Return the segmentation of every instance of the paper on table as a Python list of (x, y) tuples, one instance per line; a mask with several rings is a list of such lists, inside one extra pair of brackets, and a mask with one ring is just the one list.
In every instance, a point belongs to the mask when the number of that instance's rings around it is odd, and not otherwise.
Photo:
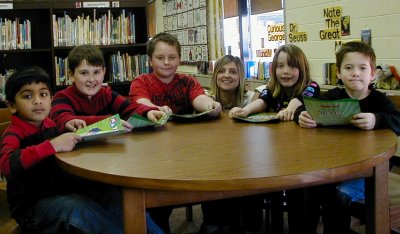
[(190, 114), (172, 114), (172, 118), (175, 119), (195, 119), (201, 117), (210, 113), (211, 112), (215, 110), (213, 109), (209, 109), (211, 110), (207, 110), (203, 112)]
[(169, 113), (165, 113), (157, 122), (153, 122), (144, 117), (141, 116), (137, 114), (133, 114), (128, 120), (128, 121), (133, 127), (134, 128), (138, 128), (154, 126), (161, 126), (165, 124), (168, 120), (171, 114)]
[(76, 133), (81, 136), (82, 136), (83, 140), (89, 140), (101, 137), (118, 134), (124, 133), (124, 127), (123, 127), (120, 119), (119, 114), (116, 114), (107, 118), (80, 129), (77, 130)]
[(253, 114), (246, 117), (242, 117), (234, 116), (234, 120), (235, 119), (243, 121), (256, 123), (269, 122), (278, 122), (279, 120), (279, 116), (278, 118), (277, 113), (269, 112), (263, 112), (261, 113)]

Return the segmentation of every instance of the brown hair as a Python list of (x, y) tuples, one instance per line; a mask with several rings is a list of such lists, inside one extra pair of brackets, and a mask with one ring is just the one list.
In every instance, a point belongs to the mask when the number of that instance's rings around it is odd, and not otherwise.
[(230, 55), (226, 55), (222, 57), (216, 62), (216, 63), (214, 71), (212, 76), (210, 92), (208, 93), (213, 96), (214, 96), (217, 101), (220, 101), (220, 89), (217, 85), (217, 76), (220, 70), (225, 65), (231, 62), (234, 62), (238, 70), (239, 78), (239, 85), (236, 89), (236, 93), (235, 98), (233, 105), (233, 106), (237, 106), (241, 107), (243, 106), (243, 102), (245, 90), (244, 69), (243, 64), (240, 58)]
[(68, 68), (70, 72), (74, 73), (75, 69), (83, 62), (81, 61), (86, 61), (88, 65), (92, 66), (105, 67), (105, 62), (104, 57), (101, 50), (97, 47), (93, 45), (82, 45), (74, 47), (69, 53), (68, 56)]
[(370, 58), (370, 62), (371, 70), (375, 72), (376, 66), (376, 56), (374, 50), (370, 46), (363, 42), (351, 41), (352, 42), (348, 42), (341, 46), (341, 47), (336, 53), (336, 61), (337, 71), (340, 73), (341, 66), (345, 56), (347, 53), (356, 52), (363, 54), (365, 56)]
[(272, 95), (274, 98), (280, 96), (282, 91), (282, 87), (277, 79), (276, 72), (277, 67), (278, 63), (278, 57), (281, 52), (286, 52), (288, 61), (287, 62), (289, 66), (299, 69), (299, 76), (298, 80), (294, 86), (294, 90), (292, 96), (289, 98), (291, 99), (298, 96), (303, 92), (304, 88), (308, 86), (311, 82), (310, 74), (309, 65), (308, 61), (303, 51), (297, 46), (293, 44), (287, 44), (279, 47), (275, 53), (272, 63), (272, 70), (270, 79), (268, 83), (268, 88), (272, 91)]
[(151, 58), (155, 49), (156, 44), (161, 41), (167, 43), (167, 44), (175, 47), (178, 53), (179, 57), (181, 57), (181, 46), (177, 38), (174, 36), (168, 33), (163, 32), (155, 35), (147, 44), (147, 53), (150, 58)]

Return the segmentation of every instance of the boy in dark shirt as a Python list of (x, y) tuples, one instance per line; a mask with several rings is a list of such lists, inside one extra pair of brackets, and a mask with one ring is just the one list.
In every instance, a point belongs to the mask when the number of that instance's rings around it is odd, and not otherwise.
[[(336, 54), (337, 75), (339, 79), (343, 81), (344, 88), (334, 88), (321, 95), (319, 99), (330, 100), (337, 100), (347, 98), (359, 99), (361, 113), (355, 114), (350, 122), (354, 126), (363, 130), (368, 130), (386, 128), (390, 129), (398, 135), (400, 134), (400, 113), (385, 94), (370, 88), (370, 84), (374, 77), (376, 64), (376, 57), (372, 48), (365, 44), (360, 42), (348, 42), (342, 46)], [(350, 216), (348, 208), (349, 202), (364, 198), (364, 180), (360, 179), (337, 184), (318, 186), (306, 189), (299, 193), (300, 190), (288, 191), (289, 215), (289, 229), (296, 232), (309, 233), (315, 233), (317, 220), (314, 220), (319, 217), (319, 208), (321, 204), (324, 210), (324, 234), (332, 233), (348, 233), (350, 226)], [(316, 123), (305, 109), (304, 105), (296, 109), (295, 119), (302, 128), (312, 128), (317, 127)], [(297, 212), (298, 218), (291, 219), (298, 223), (290, 225), (290, 212), (294, 216)], [(309, 201), (309, 205), (296, 205), (296, 203), (301, 203), (299, 199), (304, 199), (304, 201)], [(304, 211), (300, 207), (306, 208)]]
[[(56, 164), (54, 155), (55, 153), (71, 151), (82, 138), (74, 133), (67, 133), (60, 135), (56, 124), (47, 117), (50, 111), (52, 98), (50, 78), (45, 71), (37, 67), (29, 67), (16, 72), (10, 76), (6, 83), (6, 102), (12, 113), (10, 126), (4, 131), (0, 151), (0, 170), (7, 180), (7, 197), (12, 218), (16, 220), (20, 227), (22, 233), (123, 233), (122, 210), (122, 203), (118, 193), (114, 194), (114, 190), (108, 194), (108, 189), (104, 187), (102, 193), (97, 195), (103, 200), (88, 197), (90, 193), (96, 193), (96, 191), (87, 191), (79, 190), (90, 183), (83, 183), (80, 187), (75, 183), (79, 181), (64, 173)], [(148, 216), (149, 230), (157, 229), (152, 233), (161, 233)], [(89, 186), (88, 190), (93, 187)]]

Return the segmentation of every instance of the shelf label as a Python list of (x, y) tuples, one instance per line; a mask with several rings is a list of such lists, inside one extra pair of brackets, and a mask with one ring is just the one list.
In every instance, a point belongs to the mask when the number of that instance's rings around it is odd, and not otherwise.
[(83, 8), (108, 8), (110, 7), (110, 3), (108, 2), (83, 2)]
[(13, 9), (13, 3), (0, 3), (0, 10), (11, 9)]

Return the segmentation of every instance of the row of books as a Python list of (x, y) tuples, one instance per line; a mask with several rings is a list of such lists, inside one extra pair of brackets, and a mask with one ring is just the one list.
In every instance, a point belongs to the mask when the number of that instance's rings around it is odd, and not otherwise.
[[(117, 82), (123, 82), (132, 81), (136, 77), (143, 73), (149, 73), (149, 64), (147, 55), (130, 55), (127, 53), (121, 54), (118, 50), (117, 54), (110, 55), (110, 82), (114, 83)], [(56, 86), (68, 85), (72, 84), (72, 81), (68, 75), (68, 58), (55, 57), (56, 71)]]
[(29, 20), (25, 20), (21, 21), (19, 18), (15, 18), (15, 20), (12, 20), (5, 18), (0, 17), (0, 50), (28, 49), (31, 49), (31, 23)]
[(94, 9), (92, 17), (88, 15), (77, 16), (74, 20), (64, 12), (64, 16), (59, 16), (53, 15), (53, 32), (54, 46), (73, 46), (85, 44), (98, 45), (132, 44), (136, 42), (135, 31), (135, 16), (130, 11), (127, 15), (123, 9), (119, 15), (114, 16), (109, 9), (107, 14), (100, 15), (100, 17), (96, 18), (96, 9)]
[(121, 82), (132, 81), (136, 77), (143, 73), (149, 73), (149, 64), (147, 55), (130, 55), (127, 53), (121, 54), (119, 52), (110, 57), (111, 61), (111, 82)]
[(248, 79), (252, 79), (265, 80), (269, 79), (270, 75), (270, 62), (260, 61), (259, 62), (253, 61), (249, 61), (247, 62), (246, 63), (246, 68), (245, 66), (246, 72), (246, 78)]

